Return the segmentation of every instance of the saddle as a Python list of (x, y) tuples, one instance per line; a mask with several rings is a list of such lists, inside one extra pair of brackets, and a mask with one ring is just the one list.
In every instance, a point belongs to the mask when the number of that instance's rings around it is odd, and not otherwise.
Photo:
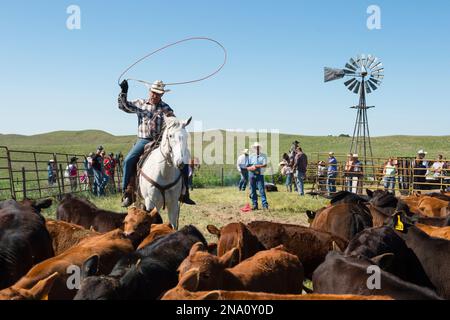
[(166, 203), (165, 196), (165, 192), (169, 189), (176, 185), (182, 177), (181, 172), (175, 181), (167, 185), (162, 186), (152, 179), (145, 174), (142, 170), (143, 165), (149, 156), (154, 150), (158, 148), (160, 144), (160, 140), (154, 140), (149, 143), (145, 146), (143, 154), (140, 157), (137, 166), (136, 175), (130, 178), (130, 182), (127, 188), (127, 192), (131, 195), (133, 203), (143, 203), (143, 197), (140, 192), (139, 181), (140, 180), (136, 178), (141, 175), (161, 192), (163, 199), (163, 211), (165, 208)]

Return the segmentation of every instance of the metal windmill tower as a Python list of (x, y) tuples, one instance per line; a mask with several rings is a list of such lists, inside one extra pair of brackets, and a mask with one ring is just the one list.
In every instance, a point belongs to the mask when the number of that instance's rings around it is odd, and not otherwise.
[(368, 120), (367, 110), (375, 106), (366, 106), (366, 95), (378, 89), (384, 76), (384, 67), (379, 59), (370, 55), (361, 55), (355, 58), (350, 58), (349, 62), (345, 65), (344, 69), (324, 68), (324, 82), (340, 79), (346, 77), (351, 78), (343, 83), (352, 92), (359, 95), (359, 104), (350, 108), (358, 109), (350, 149), (350, 153), (358, 153), (366, 166), (369, 165), (373, 168), (373, 157)]

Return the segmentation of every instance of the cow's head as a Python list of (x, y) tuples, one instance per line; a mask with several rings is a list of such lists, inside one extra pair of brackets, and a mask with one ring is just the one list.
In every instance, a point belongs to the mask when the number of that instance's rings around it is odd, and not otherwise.
[[(124, 234), (132, 240), (135, 247), (149, 234), (150, 230), (152, 224), (159, 224), (163, 222), (161, 217), (155, 207), (150, 213), (144, 210), (134, 207), (128, 208), (128, 213), (124, 220)], [(133, 241), (134, 238), (137, 241)]]
[(81, 275), (81, 286), (74, 298), (74, 300), (109, 300), (118, 299), (120, 286), (120, 276), (115, 277), (109, 276), (97, 276), (99, 265), (99, 255), (94, 255), (89, 258), (83, 263)]
[(210, 288), (214, 288), (221, 284), (223, 280), (223, 276), (225, 269), (230, 268), (239, 263), (239, 257), (240, 253), (238, 248), (233, 248), (224, 255), (220, 257), (210, 254), (202, 243), (199, 242), (194, 244), (190, 251), (189, 255), (180, 265), (178, 269), (179, 273), (179, 280), (190, 270), (197, 270), (198, 274), (198, 290), (209, 290)]

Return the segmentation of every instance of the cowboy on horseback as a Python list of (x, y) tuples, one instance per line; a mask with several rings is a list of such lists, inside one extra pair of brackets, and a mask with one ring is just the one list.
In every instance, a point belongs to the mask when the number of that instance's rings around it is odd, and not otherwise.
[[(123, 163), (123, 189), (122, 206), (127, 207), (131, 205), (133, 197), (134, 181), (132, 178), (136, 173), (136, 166), (140, 157), (143, 153), (146, 145), (150, 143), (158, 144), (161, 138), (164, 125), (164, 116), (169, 117), (174, 117), (174, 113), (170, 106), (161, 100), (165, 92), (170, 91), (165, 89), (165, 84), (159, 80), (154, 82), (150, 89), (150, 95), (148, 100), (139, 99), (131, 102), (127, 100), (128, 86), (128, 82), (125, 80), (120, 83), (121, 91), (118, 98), (118, 105), (121, 110), (127, 113), (136, 113), (138, 118), (138, 139), (126, 157)], [(180, 199), (183, 203), (194, 205), (195, 203), (189, 196), (189, 188), (187, 187), (189, 168), (187, 164), (181, 168), (185, 192)]]

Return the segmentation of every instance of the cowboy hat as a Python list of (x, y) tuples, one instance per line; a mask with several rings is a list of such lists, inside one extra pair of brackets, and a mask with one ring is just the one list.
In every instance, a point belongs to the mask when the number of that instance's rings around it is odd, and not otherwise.
[(55, 162), (55, 160), (54, 159), (50, 159), (49, 162)]
[(76, 157), (72, 157), (70, 160), (70, 162), (74, 162), (78, 160), (78, 158)]
[(331, 151), (327, 154), (331, 155), (334, 155), (334, 152)]
[(151, 84), (150, 91), (158, 94), (165, 94), (163, 93), (168, 92), (171, 90), (166, 90), (164, 89), (166, 85), (161, 80), (156, 80), (152, 85)]
[(253, 143), (252, 148), (255, 148), (260, 147), (262, 146), (258, 143), (260, 142), (254, 142), (254, 145)]
[(242, 152), (242, 154), (248, 154), (249, 153), (249, 149), (243, 149)]
[(418, 151), (417, 154), (425, 154), (425, 155), (429, 152), (427, 152), (422, 149)]
[(355, 158), (358, 158), (359, 156), (359, 155), (355, 153), (356, 154), (353, 154), (354, 159)]

